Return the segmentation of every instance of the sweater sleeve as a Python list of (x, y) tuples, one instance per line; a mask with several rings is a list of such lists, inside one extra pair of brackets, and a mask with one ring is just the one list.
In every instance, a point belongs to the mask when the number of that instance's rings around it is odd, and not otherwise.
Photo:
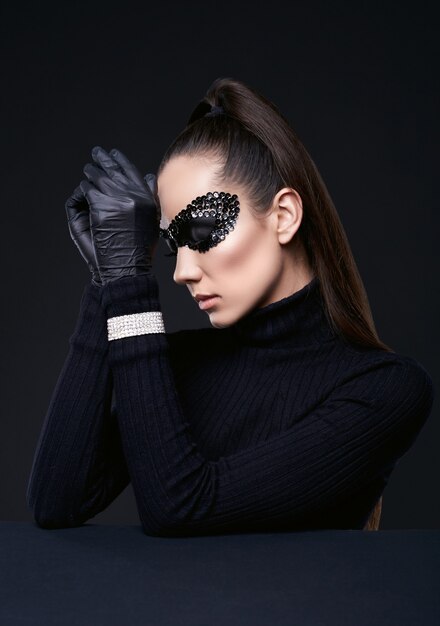
[(81, 299), (79, 315), (74, 331), (69, 340), (69, 350), (55, 386), (37, 444), (26, 492), (27, 506), (32, 510), (36, 523), (42, 527), (51, 528), (78, 526), (105, 509), (129, 483), (129, 475), (122, 450), (117, 422), (112, 401), (112, 381), (108, 358), (107, 321), (101, 306), (101, 288), (90, 283), (85, 288)]
[[(409, 449), (430, 413), (433, 400), (432, 382), (427, 372), (412, 359), (398, 356), (365, 365), (359, 373), (348, 375), (328, 396), (325, 400), (287, 430), (254, 446), (214, 461), (205, 459), (192, 438), (188, 416), (184, 416), (170, 365), (169, 344), (165, 333), (154, 333), (109, 340), (109, 361), (113, 374), (121, 437), (143, 529), (146, 534), (158, 536), (184, 536), (231, 532), (245, 532), (299, 527), (312, 513), (317, 515), (338, 500), (352, 495), (387, 470)], [(158, 282), (153, 275), (128, 277), (106, 284), (103, 289), (103, 303), (108, 317), (160, 310)]]

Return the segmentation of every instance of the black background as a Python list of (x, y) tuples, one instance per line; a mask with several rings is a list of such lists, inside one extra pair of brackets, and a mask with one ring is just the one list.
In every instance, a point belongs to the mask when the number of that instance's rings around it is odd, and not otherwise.
[[(221, 76), (243, 80), (275, 103), (286, 116), (312, 156), (327, 185), (343, 223), (364, 282), (380, 337), (397, 352), (415, 357), (432, 375), (436, 393), (439, 379), (438, 182), (439, 157), (438, 36), (435, 3), (345, 2), (283, 2), (275, 0), (268, 3), (190, 2), (130, 2), (4, 5), (1, 14), (3, 74), (2, 209), (2, 382), (0, 520), (31, 520), (25, 501), (25, 491), (36, 443), (54, 386), (68, 350), (68, 339), (73, 331), (83, 289), (91, 277), (68, 232), (64, 202), (84, 177), (82, 170), (94, 145), (121, 149), (144, 173), (155, 170), (161, 157), (213, 80)], [(412, 449), (399, 461), (384, 495), (381, 528), (439, 528), (440, 512), (438, 494), (438, 400), (436, 396), (432, 414)], [(174, 260), (163, 256), (166, 250), (161, 240), (155, 261), (165, 324), (169, 333), (180, 328), (209, 326), (208, 318), (172, 279)], [(92, 519), (93, 523), (139, 523), (131, 486), (105, 511)]]

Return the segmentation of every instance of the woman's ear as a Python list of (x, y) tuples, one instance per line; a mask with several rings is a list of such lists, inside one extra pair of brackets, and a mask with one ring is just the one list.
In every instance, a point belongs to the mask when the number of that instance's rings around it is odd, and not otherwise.
[(281, 244), (286, 244), (293, 238), (300, 226), (303, 214), (303, 208), (301, 196), (295, 189), (287, 187), (280, 190), (274, 198), (273, 207), (273, 213), (276, 217), (276, 228), (278, 239)]

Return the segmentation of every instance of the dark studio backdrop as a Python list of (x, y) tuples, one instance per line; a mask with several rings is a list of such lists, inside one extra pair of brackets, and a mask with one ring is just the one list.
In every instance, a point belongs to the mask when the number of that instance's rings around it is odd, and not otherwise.
[[(411, 450), (399, 462), (384, 493), (381, 529), (440, 528), (440, 513), (437, 480), (439, 473), (439, 317), (438, 140), (438, 33), (434, 2), (407, 4), (399, 2), (284, 2), (273, 0), (269, 3), (175, 2), (32, 4), (3, 5), (1, 20), (3, 53), (2, 230), (2, 411), (0, 427), (0, 520), (32, 520), (24, 499), (35, 447), (58, 375), (66, 357), (84, 286), (90, 281), (89, 270), (70, 238), (63, 204), (81, 180), (93, 146), (121, 149), (143, 173), (155, 170), (164, 151), (185, 124), (190, 113), (214, 79), (221, 76), (241, 79), (273, 101), (288, 119), (310, 153), (329, 188), (345, 229), (366, 288), (379, 336), (397, 352), (414, 357), (427, 369), (434, 381), (436, 395), (432, 414)], [(208, 316), (197, 308), (186, 289), (172, 282), (174, 259), (163, 256), (167, 250), (161, 239), (154, 262), (167, 331), (209, 326)], [(131, 484), (107, 510), (90, 520), (94, 523), (139, 524)]]

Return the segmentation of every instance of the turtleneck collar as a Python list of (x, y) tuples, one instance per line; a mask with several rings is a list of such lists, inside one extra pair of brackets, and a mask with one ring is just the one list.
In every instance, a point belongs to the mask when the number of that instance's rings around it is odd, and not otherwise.
[(302, 346), (327, 341), (335, 336), (326, 316), (324, 303), (319, 286), (319, 279), (316, 275), (309, 283), (299, 290), (288, 296), (270, 304), (253, 310), (229, 327), (232, 336), (242, 342), (253, 345), (272, 347)]

